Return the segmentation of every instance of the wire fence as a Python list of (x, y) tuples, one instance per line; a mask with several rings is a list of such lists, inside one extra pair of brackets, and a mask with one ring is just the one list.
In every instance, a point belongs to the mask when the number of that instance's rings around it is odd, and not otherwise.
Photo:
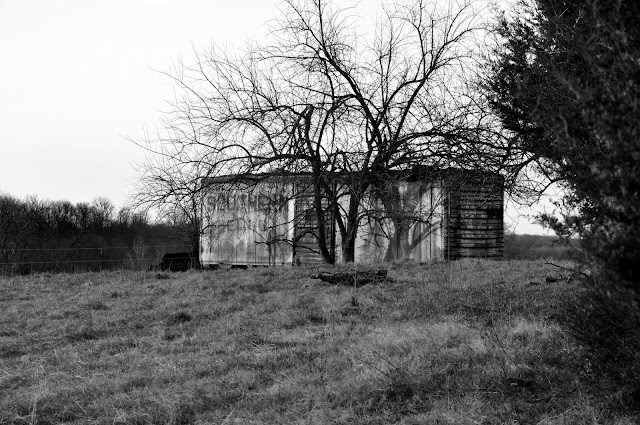
[[(53, 273), (70, 273), (97, 272), (111, 270), (154, 270), (161, 269), (163, 256), (168, 253), (185, 252), (193, 252), (193, 247), (189, 245), (158, 245), (154, 246), (139, 246), (127, 247), (123, 246), (109, 247), (47, 248), (31, 248), (7, 249), (0, 251), (0, 275), (9, 276), (48, 272)], [(194, 260), (192, 265), (196, 264), (198, 260)]]

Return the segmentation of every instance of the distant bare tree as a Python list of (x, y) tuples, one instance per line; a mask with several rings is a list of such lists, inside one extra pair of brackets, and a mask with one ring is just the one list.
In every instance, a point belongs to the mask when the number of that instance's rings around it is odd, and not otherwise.
[(206, 166), (203, 168), (201, 163), (182, 163), (179, 153), (172, 151), (177, 145), (170, 143), (153, 146), (164, 151), (154, 151), (154, 155), (148, 156), (146, 162), (138, 166), (139, 177), (136, 183), (136, 191), (128, 202), (133, 209), (146, 214), (150, 210), (155, 211), (156, 219), (170, 225), (177, 231), (182, 243), (191, 247), (190, 252), (197, 258), (200, 234), (202, 197), (201, 188), (201, 179), (207, 176)]

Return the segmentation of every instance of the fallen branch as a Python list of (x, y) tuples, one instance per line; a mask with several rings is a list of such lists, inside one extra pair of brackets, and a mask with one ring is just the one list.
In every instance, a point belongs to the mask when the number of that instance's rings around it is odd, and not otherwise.
[(352, 272), (352, 271), (332, 273), (324, 272), (320, 272), (316, 275), (312, 277), (315, 279), (319, 279), (333, 285), (339, 285), (360, 287), (368, 284), (372, 284), (392, 282), (392, 279), (388, 277), (387, 270), (371, 270), (367, 271), (358, 271)]

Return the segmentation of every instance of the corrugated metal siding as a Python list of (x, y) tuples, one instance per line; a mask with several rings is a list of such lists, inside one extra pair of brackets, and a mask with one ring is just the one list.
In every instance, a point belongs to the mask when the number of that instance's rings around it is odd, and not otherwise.
[(210, 191), (206, 199), (207, 214), (203, 214), (203, 225), (208, 227), (201, 239), (201, 264), (206, 265), (212, 264), (249, 265), (262, 265), (291, 264), (292, 260), (290, 241), (292, 237), (293, 202), (287, 196), (291, 189), (282, 184), (276, 189), (267, 185), (242, 187), (234, 186), (230, 187), (220, 184)]
[(503, 220), (503, 180), (501, 176), (477, 173), (465, 176), (462, 180), (454, 180), (447, 183), (448, 194), (445, 200), (446, 215), (445, 258), (452, 259), (471, 257), (482, 257), (497, 258), (503, 256), (503, 239), (504, 235)]
[[(211, 190), (206, 206), (211, 217), (203, 213), (203, 224), (214, 225), (201, 238), (201, 261), (203, 265), (224, 263), (237, 264), (287, 264), (318, 265), (325, 264), (317, 244), (318, 221), (313, 205), (313, 197), (309, 195), (309, 177), (291, 177), (275, 176), (247, 186), (237, 185), (227, 189), (224, 181), (209, 183)], [(503, 180), (501, 176), (484, 173), (455, 170), (447, 170), (438, 180), (425, 181), (415, 180), (398, 182), (407, 186), (405, 193), (413, 198), (404, 203), (417, 220), (403, 237), (412, 249), (401, 254), (402, 258), (417, 261), (471, 257), (503, 257)], [(378, 262), (385, 258), (390, 242), (388, 235), (393, 234), (393, 223), (386, 219), (363, 221), (358, 232), (355, 257), (358, 262)], [(340, 262), (339, 234), (331, 235), (331, 220), (327, 220), (327, 242), (337, 250), (336, 259)], [(361, 208), (378, 206), (377, 201), (365, 204)]]

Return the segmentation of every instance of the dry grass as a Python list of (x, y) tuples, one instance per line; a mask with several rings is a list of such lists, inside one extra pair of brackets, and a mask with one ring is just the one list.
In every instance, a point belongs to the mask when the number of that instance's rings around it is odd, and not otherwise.
[(0, 280), (0, 423), (30, 424), (87, 423), (185, 424), (190, 423), (248, 424), (272, 423), (315, 424), (414, 424), (431, 423), (454, 424), (556, 424), (635, 423), (640, 416), (615, 414), (603, 408), (598, 399), (587, 395), (580, 376), (584, 372), (576, 346), (556, 322), (562, 295), (575, 289), (567, 282), (544, 283), (545, 277), (560, 272), (540, 262), (459, 261), (454, 263), (423, 265), (404, 264), (388, 265), (393, 283), (356, 288), (328, 286), (308, 277), (318, 271), (298, 268), (168, 274), (169, 278), (146, 272), (67, 275), (41, 275)]

